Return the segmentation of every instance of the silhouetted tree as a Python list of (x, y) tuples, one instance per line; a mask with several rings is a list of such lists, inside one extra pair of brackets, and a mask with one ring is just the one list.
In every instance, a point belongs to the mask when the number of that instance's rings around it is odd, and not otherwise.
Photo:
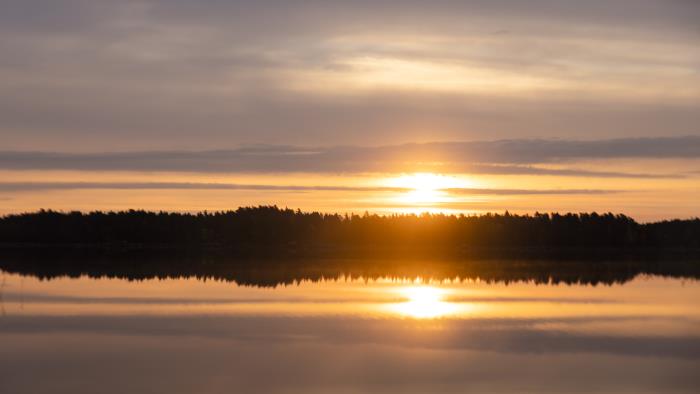
[(60, 212), (44, 210), (33, 213), (8, 215), (0, 218), (0, 244), (101, 244), (209, 246), (240, 248), (399, 248), (406, 247), (451, 250), (475, 248), (637, 248), (643, 247), (664, 248), (700, 248), (700, 219), (667, 221), (641, 224), (624, 215), (589, 213), (573, 214), (537, 213), (533, 215), (493, 214), (474, 216), (434, 214), (381, 216), (367, 213), (361, 216), (329, 214), (281, 209), (275, 206), (241, 207), (235, 211), (207, 212), (195, 214), (133, 210), (118, 212)]

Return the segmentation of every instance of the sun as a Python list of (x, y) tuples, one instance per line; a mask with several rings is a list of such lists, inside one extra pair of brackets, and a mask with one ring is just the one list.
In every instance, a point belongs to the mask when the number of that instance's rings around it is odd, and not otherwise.
[(399, 289), (399, 292), (407, 301), (391, 305), (392, 311), (403, 316), (419, 319), (432, 319), (442, 317), (456, 312), (457, 306), (449, 302), (444, 301), (446, 291), (432, 286), (414, 286)]

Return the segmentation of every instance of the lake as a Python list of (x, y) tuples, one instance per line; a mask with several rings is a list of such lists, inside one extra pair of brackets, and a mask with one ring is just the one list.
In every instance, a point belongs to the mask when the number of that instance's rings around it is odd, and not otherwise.
[(700, 282), (684, 268), (667, 275), (657, 267), (635, 268), (634, 264), (607, 265), (579, 273), (577, 264), (561, 271), (560, 275), (548, 275), (540, 268), (516, 263), (508, 271), (474, 264), (451, 270), (443, 264), (428, 262), (405, 264), (395, 262), (387, 265), (369, 264), (342, 269), (342, 265), (315, 263), (296, 268), (282, 264), (262, 265), (230, 273), (218, 266), (200, 270), (169, 271), (137, 265), (119, 267), (48, 265), (0, 265), (0, 392), (5, 393), (442, 393), (696, 393), (700, 384)]

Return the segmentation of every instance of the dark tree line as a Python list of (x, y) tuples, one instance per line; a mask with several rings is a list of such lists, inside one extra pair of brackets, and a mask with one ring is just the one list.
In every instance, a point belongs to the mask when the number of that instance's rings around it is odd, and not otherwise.
[(700, 219), (667, 221), (642, 224), (624, 215), (588, 213), (574, 214), (536, 214), (532, 215), (490, 214), (479, 216), (459, 216), (438, 214), (381, 216), (368, 214), (347, 216), (297, 211), (270, 206), (240, 208), (234, 211), (191, 214), (134, 210), (119, 212), (60, 212), (43, 210), (35, 213), (8, 215), (0, 218), (0, 244), (118, 244), (241, 247), (250, 248), (270, 247), (299, 248), (312, 247), (335, 248), (393, 248), (397, 247), (453, 249), (482, 247), (489, 248), (521, 247), (626, 248), (700, 248)]

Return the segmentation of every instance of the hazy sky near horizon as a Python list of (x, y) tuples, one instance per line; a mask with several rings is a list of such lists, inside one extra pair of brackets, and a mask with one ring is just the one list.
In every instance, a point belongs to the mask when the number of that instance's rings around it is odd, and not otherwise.
[[(0, 26), (0, 213), (44, 208), (81, 209), (160, 208), (176, 210), (222, 209), (241, 204), (272, 203), (310, 209), (400, 211), (414, 206), (452, 212), (563, 210), (614, 210), (649, 219), (700, 215), (696, 201), (700, 190), (700, 3), (692, 0), (517, 0), (355, 1), (317, 0), (198, 1), (2, 0)], [(378, 199), (374, 194), (399, 194), (417, 187), (425, 192), (422, 197)], [(450, 198), (436, 196), (435, 189), (449, 189)]]

